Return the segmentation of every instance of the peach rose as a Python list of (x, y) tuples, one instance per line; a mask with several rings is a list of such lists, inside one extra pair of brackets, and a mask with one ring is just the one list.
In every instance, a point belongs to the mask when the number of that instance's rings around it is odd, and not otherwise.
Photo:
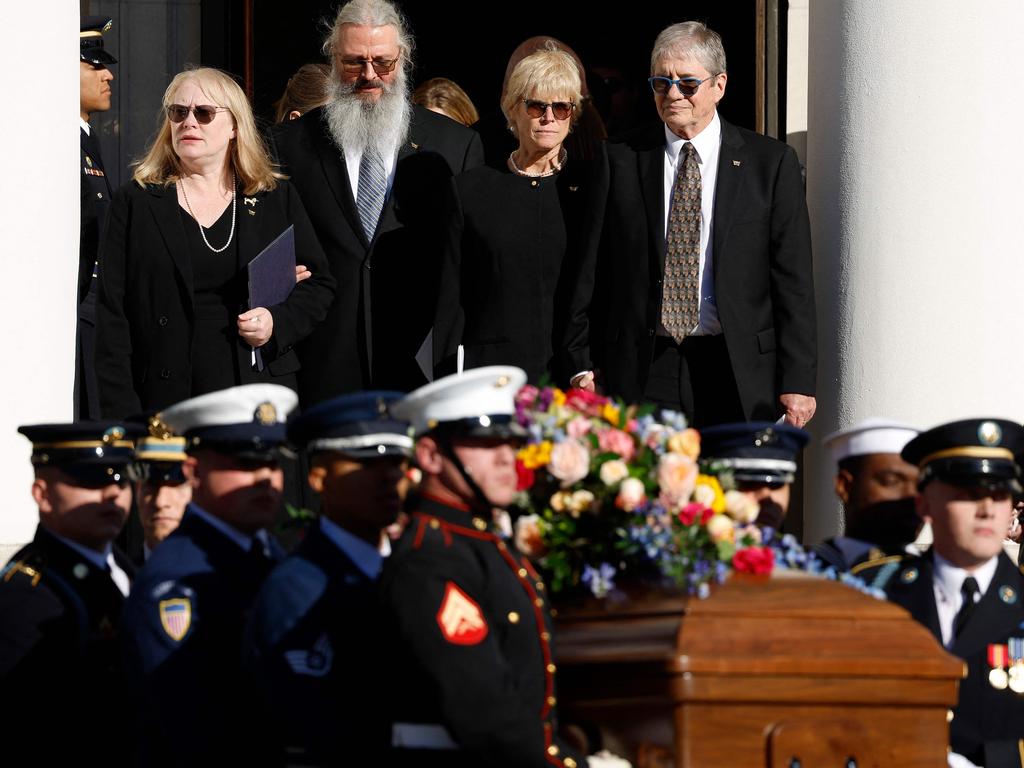
[(635, 453), (635, 443), (631, 436), (619, 429), (612, 428), (598, 432), (598, 441), (600, 449), (604, 452), (612, 452), (617, 454), (626, 462), (630, 461), (633, 457)]
[(657, 475), (662, 500), (667, 506), (677, 509), (689, 501), (694, 490), (698, 474), (697, 464), (687, 456), (677, 453), (666, 453), (660, 458)]
[(604, 462), (600, 468), (599, 475), (602, 482), (607, 486), (614, 486), (629, 475), (628, 466), (621, 460), (616, 459)]
[(571, 498), (571, 494), (563, 491), (559, 491), (550, 496), (549, 503), (552, 509), (556, 512), (565, 512), (568, 508)]
[(591, 431), (591, 423), (588, 418), (578, 417), (573, 417), (566, 425), (566, 432), (569, 437), (576, 439), (582, 438)]
[(731, 518), (723, 514), (714, 514), (706, 525), (709, 534), (712, 540), (716, 542), (723, 541), (732, 541), (734, 532), (734, 524)]
[(587, 490), (579, 490), (572, 493), (568, 503), (568, 507), (573, 516), (577, 516), (582, 512), (588, 511), (595, 501), (595, 497), (593, 493)]
[(730, 490), (725, 493), (725, 510), (728, 515), (741, 524), (749, 524), (755, 522), (759, 514), (760, 510), (758, 503), (742, 492), (735, 490)]
[(568, 439), (553, 446), (548, 470), (556, 479), (560, 480), (563, 488), (567, 487), (585, 478), (589, 472), (590, 454), (586, 446), (580, 441), (576, 439)]
[(671, 435), (667, 443), (668, 450), (671, 452), (681, 454), (693, 460), (698, 459), (700, 452), (700, 436), (697, 430), (689, 428)]
[(646, 500), (645, 489), (643, 483), (639, 479), (629, 477), (622, 480), (617, 497), (615, 502), (616, 506), (625, 511), (630, 512), (635, 510), (641, 506)]
[(515, 523), (514, 541), (517, 548), (522, 554), (532, 558), (542, 556), (545, 552), (541, 531), (541, 525), (540, 518), (535, 514), (520, 516)]

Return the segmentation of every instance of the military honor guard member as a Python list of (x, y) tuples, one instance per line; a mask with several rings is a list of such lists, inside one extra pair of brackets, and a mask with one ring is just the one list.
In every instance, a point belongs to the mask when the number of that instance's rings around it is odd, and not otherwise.
[(109, 422), (22, 426), (19, 431), (32, 441), (33, 482), (30, 491), (39, 511), (39, 524), (33, 540), (13, 556), (0, 573), (0, 721), (6, 765), (127, 765), (129, 754), (112, 735), (111, 725), (128, 717), (126, 692), (118, 660), (118, 636), (122, 607), (135, 571), (132, 565), (112, 544), (127, 517), (131, 498), (127, 468), (133, 459), (132, 439), (143, 430), (141, 426)]
[(791, 488), (797, 469), (797, 458), (809, 439), (809, 433), (785, 423), (755, 422), (740, 422), (709, 427), (701, 430), (701, 465), (718, 474), (723, 471), (731, 475), (738, 489), (759, 505), (760, 512), (756, 522), (760, 526), (779, 529), (786, 515), (790, 504)]
[(433, 766), (514, 766), (518, 768), (587, 765), (584, 759), (559, 737), (551, 617), (543, 582), (527, 559), (493, 529), (492, 510), (509, 506), (516, 488), (515, 451), (525, 434), (514, 420), (514, 395), (527, 379), (524, 371), (515, 367), (489, 366), (446, 377), (414, 391), (391, 409), (394, 416), (411, 422), (418, 436), (414, 456), (423, 476), (420, 501), (384, 570), (381, 594), (388, 618), (383, 635), (390, 641), (391, 754), (388, 765)]
[(294, 419), (287, 427), (290, 443), (307, 451), (311, 467), (307, 481), (321, 498), (320, 517), (294, 552), (269, 575), (257, 598), (247, 640), (247, 654), (266, 706), (267, 727), (282, 762), (298, 760), (302, 765), (374, 765), (387, 748), (388, 724), (382, 714), (385, 692), (381, 684), (383, 665), (391, 662), (384, 657), (377, 633), (381, 624), (376, 587), (389, 545), (383, 530), (397, 519), (402, 503), (400, 486), (412, 444), (407, 423), (395, 420), (387, 407), (403, 395), (389, 392), (365, 392), (346, 395), (318, 404)]
[(971, 419), (941, 425), (922, 433), (907, 444), (900, 455), (920, 470), (917, 507), (920, 517), (931, 524), (935, 543), (924, 556), (890, 556), (866, 565), (858, 574), (868, 582), (884, 589), (889, 599), (907, 609), (915, 619), (927, 627), (944, 647), (966, 662), (967, 675), (960, 685), (959, 700), (950, 726), (951, 766), (1000, 768), (1024, 765), (1024, 576), (1001, 549), (1013, 512), (1014, 495), (1020, 493), (1020, 469), (1014, 458), (1024, 447), (1024, 428), (1013, 422), (997, 419)]
[(110, 110), (111, 104), (111, 82), (114, 76), (108, 67), (118, 62), (104, 47), (103, 33), (112, 27), (112, 19), (104, 16), (82, 16), (80, 28), (80, 139), (81, 199), (80, 242), (78, 280), (78, 314), (74, 400), (75, 418), (99, 418), (99, 401), (93, 361), (95, 345), (98, 249), (104, 233), (106, 215), (112, 193), (111, 186), (102, 164), (99, 138), (89, 122), (91, 113)]
[(149, 434), (136, 441), (136, 470), (135, 499), (143, 534), (142, 559), (147, 560), (155, 547), (179, 526), (192, 495), (192, 490), (184, 471), (184, 463), (187, 459), (185, 438), (174, 435), (159, 418), (152, 418), (149, 425)]
[(843, 506), (845, 522), (845, 534), (830, 538), (814, 547), (813, 551), (824, 561), (841, 571), (846, 571), (859, 564), (885, 555), (904, 554), (913, 543), (922, 524), (915, 507), (918, 473), (917, 467), (904, 461), (900, 454), (905, 445), (920, 432), (914, 427), (886, 419), (869, 418), (847, 429), (834, 432), (824, 439), (823, 444), (829, 449), (836, 464), (835, 491)]
[(276, 384), (250, 384), (210, 393), (177, 404), (158, 415), (168, 428), (186, 439), (188, 457), (183, 466), (192, 487), (192, 499), (178, 528), (159, 545), (141, 570), (124, 612), (127, 662), (136, 690), (136, 707), (141, 765), (216, 765), (257, 764), (263, 757), (253, 720), (257, 708), (242, 665), (242, 637), (247, 618), (260, 585), (284, 552), (266, 530), (275, 520), (282, 503), (283, 474), (278, 462), (286, 441), (285, 417), (298, 403), (294, 391)]

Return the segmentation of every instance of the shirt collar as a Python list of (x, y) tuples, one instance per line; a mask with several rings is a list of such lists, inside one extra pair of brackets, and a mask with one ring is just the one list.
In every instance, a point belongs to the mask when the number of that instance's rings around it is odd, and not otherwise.
[(91, 136), (91, 129), (89, 123), (85, 120), (80, 117), (80, 123), (81, 129), (85, 131), (86, 134)]
[(325, 536), (347, 555), (360, 570), (371, 580), (377, 580), (383, 566), (383, 557), (378, 548), (346, 531), (342, 527), (322, 515), (320, 521), (320, 527)]
[(951, 599), (960, 593), (964, 579), (968, 576), (973, 576), (977, 581), (980, 593), (982, 597), (987, 591), (993, 579), (998, 563), (998, 556), (994, 556), (988, 561), (974, 570), (969, 572), (953, 565), (937, 553), (934, 553), (934, 568), (935, 578), (940, 588), (947, 597)]
[(54, 533), (53, 536), (66, 545), (99, 569), (104, 571), (108, 569), (108, 559), (112, 557), (112, 545), (108, 544), (102, 553), (97, 551), (83, 546), (67, 538)]
[[(247, 553), (250, 549), (252, 544), (252, 536), (242, 533), (227, 523), (204, 510), (194, 503), (190, 503), (188, 509), (232, 541)], [(261, 536), (261, 541), (266, 545)]]
[(691, 139), (683, 139), (672, 132), (667, 125), (664, 125), (666, 144), (666, 155), (673, 166), (677, 164), (680, 151), (685, 143), (692, 143), (702, 164), (710, 155), (713, 149), (721, 143), (721, 122), (716, 110), (710, 123), (696, 136)]

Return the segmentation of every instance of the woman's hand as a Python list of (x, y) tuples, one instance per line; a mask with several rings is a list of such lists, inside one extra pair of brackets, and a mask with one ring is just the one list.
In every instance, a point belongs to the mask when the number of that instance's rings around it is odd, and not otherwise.
[(238, 316), (237, 323), (240, 337), (253, 348), (261, 347), (269, 341), (273, 332), (273, 317), (270, 311), (262, 307), (257, 307)]
[(311, 277), (312, 275), (311, 271), (304, 265), (296, 265), (295, 269), (296, 271), (296, 284), (297, 284)]

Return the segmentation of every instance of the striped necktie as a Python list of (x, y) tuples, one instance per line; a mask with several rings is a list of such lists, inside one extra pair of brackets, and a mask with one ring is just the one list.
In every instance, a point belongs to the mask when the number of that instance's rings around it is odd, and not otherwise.
[(374, 151), (366, 150), (363, 154), (360, 163), (357, 198), (357, 208), (367, 241), (372, 241), (385, 200), (387, 190), (385, 168), (382, 158)]

